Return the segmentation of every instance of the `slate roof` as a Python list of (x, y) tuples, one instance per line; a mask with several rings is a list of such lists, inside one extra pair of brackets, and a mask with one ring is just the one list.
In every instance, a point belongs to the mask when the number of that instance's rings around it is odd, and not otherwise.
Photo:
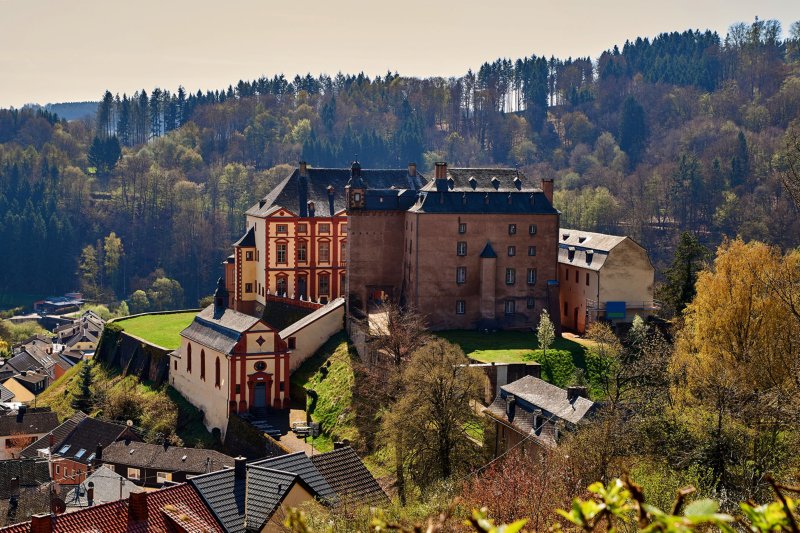
[(43, 367), (42, 363), (26, 351), (23, 351), (16, 354), (5, 362), (18, 372), (33, 370)]
[(48, 448), (49, 446), (49, 438), (50, 433), (53, 435), (55, 444), (58, 444), (68, 437), (71, 432), (77, 427), (80, 422), (89, 417), (81, 411), (77, 411), (72, 417), (66, 420), (47, 435), (42, 437), (20, 452), (21, 457), (29, 457), (33, 458), (38, 457), (38, 450)]
[(94, 494), (93, 499), (93, 505), (97, 505), (116, 501), (128, 498), (131, 493), (138, 493), (144, 490), (131, 481), (118, 474), (109, 467), (102, 466), (98, 468), (77, 487), (69, 491), (65, 500), (67, 507), (88, 507), (87, 490), (89, 483), (93, 483)]
[(120, 440), (112, 443), (103, 449), (102, 462), (129, 466), (139, 468), (155, 469), (159, 471), (172, 472), (178, 471), (193, 474), (200, 474), (220, 470), (226, 467), (233, 467), (235, 462), (233, 458), (214, 450), (160, 445), (128, 440)]
[(241, 334), (259, 322), (258, 318), (226, 308), (221, 316), (215, 316), (215, 307), (212, 303), (198, 314), (190, 325), (180, 333), (183, 337), (225, 354), (232, 353), (234, 347), (239, 340)]
[(353, 501), (373, 504), (386, 503), (388, 499), (385, 493), (353, 449), (349, 446), (314, 456), (310, 459), (336, 493), (339, 500)]
[[(23, 370), (24, 374), (19, 374), (12, 377), (25, 386), (26, 384), (35, 385), (47, 380), (48, 378), (47, 374), (42, 374), (30, 371), (24, 371)], [(34, 390), (31, 390), (31, 392), (38, 392)]]
[(226, 531), (230, 533), (245, 532), (245, 509), (246, 479), (236, 479), (234, 469), (227, 469), (208, 474), (192, 477), (189, 481), (197, 491), (204, 502)]
[[(409, 208), (409, 212), (422, 213), (512, 214), (516, 213), (525, 214), (555, 214), (559, 213), (541, 191), (524, 191), (498, 192), (493, 190), (489, 192), (459, 191), (438, 192), (434, 191), (421, 192), (417, 202)], [(367, 189), (367, 198), (374, 192)]]
[(497, 258), (497, 255), (490, 243), (488, 240), (485, 246), (480, 255), (480, 258)]
[(255, 225), (254, 225), (236, 242), (235, 242), (233, 246), (246, 247), (256, 247), (255, 234)]
[(22, 416), (21, 422), (17, 423), (17, 412), (13, 411), (8, 414), (0, 416), (0, 436), (6, 436), (42, 433), (50, 432), (58, 426), (58, 418), (55, 412), (49, 411), (41, 411), (25, 412)]
[(13, 496), (11, 488), (12, 486), (11, 479), (18, 478), (20, 487), (37, 487), (41, 484), (50, 482), (49, 466), (47, 461), (42, 459), (15, 459), (0, 461), (0, 500), (5, 500)]
[[(145, 521), (133, 522), (129, 517), (129, 503), (125, 499), (51, 517), (51, 529), (52, 533), (135, 533), (177, 531), (183, 531), (187, 533), (221, 533), (225, 531), (205, 506), (200, 498), (189, 484), (182, 484), (152, 492), (146, 495), (148, 513)], [(31, 527), (29, 521), (0, 529), (1, 533), (29, 533)]]
[(561, 419), (574, 424), (578, 423), (595, 408), (595, 403), (586, 398), (578, 397), (572, 401), (568, 400), (567, 390), (548, 383), (543, 380), (530, 376), (526, 376), (518, 380), (501, 387), (501, 391), (512, 394), (517, 398), (549, 412)]
[[(491, 168), (448, 168), (446, 178), (452, 181), (451, 191), (477, 191), (482, 192), (505, 191), (542, 191), (539, 187), (531, 182), (528, 177), (517, 169)], [(427, 191), (436, 191), (436, 182), (433, 180), (421, 189)]]
[(561, 228), (559, 232), (559, 248), (558, 259), (559, 263), (596, 271), (600, 270), (606, 261), (611, 250), (627, 239), (631, 241), (630, 237), (588, 232), (566, 228)]
[(98, 343), (98, 336), (93, 333), (93, 332), (86, 328), (81, 328), (75, 335), (68, 339), (65, 343), (67, 346), (71, 347), (80, 342)]
[(247, 482), (248, 486), (246, 506), (245, 527), (252, 531), (260, 531), (266, 522), (271, 518), (295, 483), (301, 481), (297, 474), (252, 465), (248, 465), (247, 472)]
[(321, 500), (332, 500), (336, 498), (335, 492), (308, 456), (303, 452), (298, 452), (290, 454), (284, 455), (253, 462), (253, 465), (289, 472), (299, 475), (302, 480), (306, 483)]
[(1, 384), (0, 385), (0, 402), (8, 402), (12, 400), (13, 397), (14, 399), (15, 394)]
[[(334, 214), (346, 208), (344, 191), (351, 175), (351, 169), (307, 168), (306, 202), (315, 202), (316, 216), (330, 216), (328, 185), (334, 188), (333, 208)], [(274, 206), (280, 206), (298, 214), (306, 208), (301, 203), (301, 181), (300, 171), (296, 168), (292, 173), (276, 185), (268, 195), (248, 210), (245, 214), (263, 217), (267, 215)], [(408, 169), (361, 169), (361, 176), (369, 189), (389, 189), (393, 187), (400, 189), (413, 189), (415, 184), (409, 179)], [(423, 174), (416, 173), (420, 183), (426, 183)]]

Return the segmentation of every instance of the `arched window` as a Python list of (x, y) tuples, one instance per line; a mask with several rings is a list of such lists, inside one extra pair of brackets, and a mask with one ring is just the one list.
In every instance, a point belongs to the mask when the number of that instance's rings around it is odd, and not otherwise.
[(204, 350), (201, 350), (200, 359), (200, 374), (201, 380), (205, 381), (205, 354)]
[(192, 349), (191, 344), (187, 344), (187, 372), (191, 374), (192, 366)]
[(278, 296), (282, 296), (287, 293), (287, 278), (284, 276), (278, 276), (276, 279), (276, 291)]
[(219, 357), (217, 357), (215, 363), (215, 386), (220, 389), (220, 361)]

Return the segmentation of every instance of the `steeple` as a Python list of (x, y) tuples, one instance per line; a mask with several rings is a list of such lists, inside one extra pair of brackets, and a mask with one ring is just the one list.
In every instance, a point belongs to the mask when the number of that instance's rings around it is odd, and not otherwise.
[(357, 161), (353, 161), (351, 168), (351, 176), (345, 188), (346, 192), (347, 204), (348, 209), (362, 209), (365, 205), (365, 196), (367, 185), (361, 175), (361, 164)]
[(229, 294), (225, 286), (224, 280), (221, 276), (218, 280), (217, 287), (214, 293), (214, 316), (217, 317), (221, 316), (227, 310)]

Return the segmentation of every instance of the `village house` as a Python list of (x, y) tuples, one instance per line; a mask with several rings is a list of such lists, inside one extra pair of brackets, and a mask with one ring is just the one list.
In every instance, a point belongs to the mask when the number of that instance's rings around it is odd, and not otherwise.
[(49, 383), (49, 376), (43, 373), (30, 371), (23, 371), (6, 379), (2, 384), (4, 388), (14, 394), (13, 398), (10, 400), (16, 403), (27, 404), (34, 403), (37, 396), (46, 389)]
[(170, 384), (190, 402), (204, 413), (204, 423), (209, 430), (218, 429), (224, 439), (230, 413), (250, 413), (264, 417), (272, 410), (289, 409), (290, 356), (287, 343), (280, 338), (279, 332), (261, 320), (228, 307), (229, 296), (221, 277), (214, 296), (214, 303), (199, 313), (188, 327), (181, 331), (181, 347), (170, 354)]
[(494, 457), (499, 457), (513, 448), (521, 447), (533, 449), (540, 447), (551, 449), (556, 446), (562, 432), (573, 429), (593, 414), (598, 405), (587, 398), (586, 387), (573, 386), (563, 389), (532, 376), (527, 376), (503, 386), (494, 401), (484, 412), (495, 425)]
[(386, 503), (388, 499), (383, 491), (353, 450), (347, 447), (310, 458), (301, 452), (248, 463), (242, 458), (237, 458), (235, 468), (194, 477), (189, 480), (227, 532), (235, 533), (250, 531), (280, 531), (287, 507), (295, 507), (304, 502), (315, 501), (327, 506), (333, 506), (342, 501), (365, 503)]
[(142, 488), (117, 473), (107, 466), (103, 465), (95, 469), (83, 482), (68, 492), (65, 501), (67, 512), (75, 510), (129, 498), (130, 494), (134, 493), (143, 492)]
[(654, 268), (645, 249), (629, 237), (604, 234), (561, 228), (559, 232), (559, 245), (558, 256), (561, 326), (583, 334), (591, 323), (600, 320), (615, 323), (630, 323), (637, 314), (644, 318), (657, 312), (660, 307), (654, 299)]
[(416, 182), (403, 188), (388, 188), (372, 181), (355, 161), (347, 187), (349, 314), (365, 316), (386, 300), (410, 305), (427, 315), (431, 329), (519, 329), (536, 327), (543, 309), (557, 312), (557, 235), (560, 214), (552, 205), (553, 180), (542, 180), (542, 188), (535, 187), (525, 175), (514, 169), (448, 168), (446, 163), (436, 163), (435, 179), (426, 184)]
[(126, 439), (116, 441), (105, 447), (99, 446), (96, 451), (95, 463), (101, 463), (118, 474), (137, 484), (148, 487), (159, 487), (168, 482), (185, 482), (188, 476), (212, 472), (234, 466), (234, 458), (214, 450), (145, 443)]
[(51, 479), (61, 485), (77, 485), (84, 481), (96, 463), (95, 459), (98, 446), (106, 447), (113, 442), (124, 439), (141, 440), (131, 427), (113, 422), (91, 418), (79, 411), (70, 418), (47, 434), (25, 448), (20, 455), (24, 458), (48, 458), (51, 465)]
[(58, 426), (58, 418), (56, 414), (48, 409), (29, 409), (23, 405), (14, 410), (0, 411), (0, 460), (13, 459), (18, 458), (23, 449), (44, 436)]

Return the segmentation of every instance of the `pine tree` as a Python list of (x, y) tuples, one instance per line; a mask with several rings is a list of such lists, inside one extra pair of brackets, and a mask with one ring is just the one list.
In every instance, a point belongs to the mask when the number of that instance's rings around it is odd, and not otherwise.
[(680, 315), (695, 296), (695, 286), (699, 273), (705, 265), (705, 261), (709, 254), (707, 249), (699, 243), (695, 235), (689, 232), (685, 232), (681, 234), (679, 243), (676, 249), (674, 259), (670, 266), (665, 272), (667, 282), (663, 289), (663, 297), (665, 301), (676, 315)]
[(92, 382), (91, 369), (91, 363), (88, 361), (83, 361), (80, 373), (79, 389), (77, 394), (73, 397), (72, 406), (75, 409), (86, 413), (91, 410), (93, 402), (92, 394), (90, 388)]
[(644, 109), (631, 95), (623, 102), (618, 143), (621, 149), (628, 155), (632, 169), (637, 164), (645, 148), (648, 134), (645, 119)]

